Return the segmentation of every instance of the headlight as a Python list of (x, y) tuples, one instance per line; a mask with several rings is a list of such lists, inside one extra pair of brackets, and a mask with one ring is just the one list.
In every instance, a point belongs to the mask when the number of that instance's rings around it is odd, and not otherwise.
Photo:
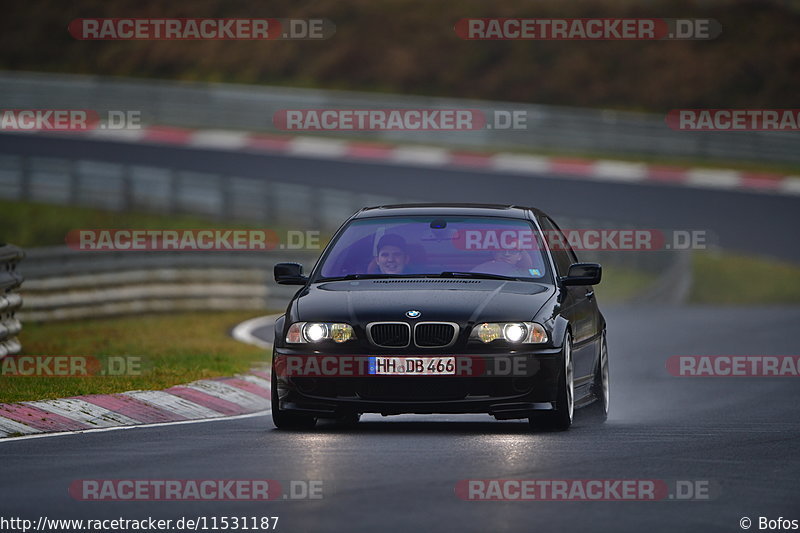
[(291, 325), (286, 336), (286, 342), (291, 344), (310, 343), (315, 343), (324, 340), (332, 340), (337, 343), (342, 343), (355, 338), (354, 330), (349, 324), (343, 323), (298, 322)]
[(506, 340), (510, 342), (515, 343), (519, 342), (523, 340), (527, 334), (527, 330), (524, 324), (509, 323), (504, 325), (503, 330), (503, 335)]
[(534, 322), (511, 322), (507, 323), (482, 323), (475, 326), (470, 338), (479, 340), (484, 343), (489, 343), (498, 339), (503, 339), (512, 344), (539, 344), (546, 343), (548, 339), (547, 333), (542, 325)]

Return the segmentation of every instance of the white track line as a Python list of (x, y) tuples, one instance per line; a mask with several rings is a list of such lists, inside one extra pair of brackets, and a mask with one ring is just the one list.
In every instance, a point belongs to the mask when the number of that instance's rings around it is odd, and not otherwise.
[(247, 320), (234, 327), (230, 335), (238, 341), (266, 349), (272, 349), (272, 343), (254, 336), (252, 332), (257, 329), (273, 324), (278, 317), (283, 314), (267, 315)]
[(702, 188), (738, 189), (743, 190), (749, 190), (744, 188), (740, 187), (742, 182), (740, 173), (735, 171), (697, 168), (688, 170), (686, 184)]
[(548, 172), (550, 167), (549, 159), (544, 157), (538, 156), (508, 153), (500, 153), (492, 156), (492, 161), (491, 168), (497, 171), (504, 172), (528, 174), (544, 174)]
[(647, 166), (642, 163), (623, 162), (610, 160), (600, 160), (595, 162), (593, 169), (593, 176), (598, 179), (613, 181), (633, 182), (644, 181), (647, 177)]
[(785, 194), (800, 195), (800, 177), (792, 176), (784, 179), (779, 190)]
[(288, 152), (292, 155), (326, 159), (329, 158), (340, 158), (344, 156), (348, 149), (348, 145), (347, 141), (322, 138), (306, 137), (294, 138), (290, 143)]
[(188, 142), (189, 146), (201, 148), (208, 148), (224, 150), (242, 150), (247, 146), (248, 136), (245, 132), (222, 130), (198, 130), (193, 133)]
[(432, 147), (422, 147), (398, 146), (392, 151), (388, 161), (416, 166), (431, 166), (436, 167), (446, 165), (450, 159), (450, 152), (443, 149)]

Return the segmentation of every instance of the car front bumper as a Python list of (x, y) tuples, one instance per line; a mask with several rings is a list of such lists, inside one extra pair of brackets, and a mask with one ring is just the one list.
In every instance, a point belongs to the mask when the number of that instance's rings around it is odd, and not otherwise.
[[(328, 375), (316, 374), (312, 376), (286, 372), (286, 358), (304, 357), (294, 352), (287, 354), (276, 351), (273, 357), (273, 370), (276, 374), (277, 392), (280, 409), (325, 418), (334, 418), (354, 413), (415, 414), (487, 413), (499, 419), (525, 418), (535, 411), (547, 411), (555, 408), (557, 381), (561, 367), (559, 350), (551, 349), (529, 353), (462, 355), (456, 358), (478, 358), (483, 361), (482, 371), (466, 375), (444, 376)], [(320, 357), (320, 354), (307, 354), (306, 357)], [(413, 357), (417, 354), (403, 354), (400, 356)], [(501, 358), (504, 364), (495, 365)], [(506, 370), (496, 371), (499, 366)]]

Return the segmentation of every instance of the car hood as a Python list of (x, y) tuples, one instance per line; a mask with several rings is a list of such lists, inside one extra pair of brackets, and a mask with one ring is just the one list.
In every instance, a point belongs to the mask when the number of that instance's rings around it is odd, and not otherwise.
[(420, 311), (419, 321), (449, 321), (461, 324), (489, 321), (531, 320), (553, 294), (555, 290), (551, 285), (528, 282), (492, 280), (432, 279), (412, 278), (408, 279), (394, 279), (339, 281), (314, 284), (301, 292), (290, 310), (294, 320), (305, 321), (339, 321), (354, 324), (364, 324), (374, 321), (408, 321), (405, 313), (410, 310)]

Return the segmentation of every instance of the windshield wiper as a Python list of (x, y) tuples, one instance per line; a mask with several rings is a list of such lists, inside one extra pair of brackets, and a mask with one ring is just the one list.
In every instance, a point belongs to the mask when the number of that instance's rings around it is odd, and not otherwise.
[(507, 280), (514, 280), (519, 281), (523, 278), (493, 274), (474, 272), (446, 271), (438, 274), (429, 273), (427, 274), (385, 274), (381, 273), (369, 274), (352, 274), (343, 276), (331, 277), (321, 277), (315, 282), (343, 281), (356, 280), (396, 278), (449, 278), (460, 277), (478, 279)]
[(446, 272), (440, 272), (439, 277), (463, 277), (479, 279), (509, 280), (517, 280), (521, 279), (517, 277), (475, 272), (444, 271)]
[(419, 277), (422, 275), (416, 274), (390, 274), (376, 273), (374, 274), (353, 274), (335, 277), (322, 277), (318, 279), (319, 282), (352, 280), (371, 279), (395, 278)]

